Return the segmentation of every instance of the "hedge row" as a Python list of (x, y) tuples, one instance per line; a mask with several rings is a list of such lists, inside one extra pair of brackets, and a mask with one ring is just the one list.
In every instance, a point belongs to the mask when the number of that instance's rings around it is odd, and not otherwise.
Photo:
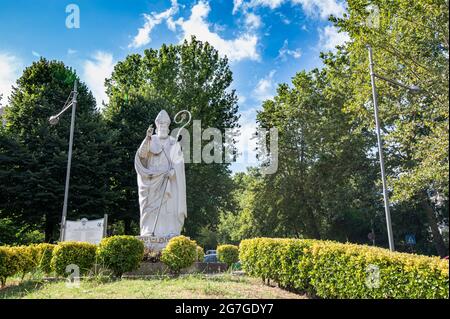
[(242, 241), (239, 248), (242, 266), (248, 275), (276, 282), (282, 287), (315, 294), (322, 298), (449, 298), (449, 265), (448, 260), (442, 260), (437, 257), (433, 257), (393, 252), (381, 248), (352, 244), (345, 244), (327, 241), (292, 239), (256, 238)]
[[(88, 275), (97, 269), (108, 269), (116, 276), (120, 277), (123, 273), (135, 270), (144, 258), (144, 245), (142, 241), (132, 236), (111, 236), (103, 239), (98, 246), (83, 242), (62, 242), (57, 245), (45, 244), (26, 246), (0, 246), (0, 281), (2, 286), (6, 283), (6, 278), (18, 275), (24, 276), (25, 274), (39, 270), (47, 274), (54, 273), (58, 276), (66, 276), (77, 268), (79, 276)], [(164, 250), (153, 257), (157, 259), (161, 256), (161, 260), (176, 274), (183, 268), (191, 266), (194, 262), (203, 260), (204, 251), (196, 242), (183, 235), (172, 238)]]
[(7, 278), (16, 275), (21, 275), (23, 277), (28, 273), (33, 271), (40, 270), (46, 273), (50, 273), (50, 261), (53, 249), (55, 245), (47, 244), (44, 243), (35, 245), (10, 247), (11, 246), (0, 246), (0, 283), (2, 287), (5, 283)]
[(73, 270), (72, 265), (78, 268), (78, 275), (85, 275), (89, 273), (95, 264), (97, 246), (86, 242), (69, 242), (62, 242), (57, 245), (53, 251), (51, 262), (51, 269), (59, 276), (66, 276)]
[(67, 271), (73, 271), (72, 264), (79, 268), (79, 275), (85, 275), (92, 271), (96, 264), (112, 271), (116, 276), (120, 276), (125, 272), (134, 270), (138, 267), (143, 258), (144, 252), (144, 246), (143, 242), (132, 236), (115, 236), (104, 238), (98, 246), (92, 244), (81, 242), (62, 242), (57, 245), (48, 244), (44, 244), (25, 246), (0, 246), (0, 283), (3, 287), (7, 278), (18, 275), (24, 276), (25, 274), (36, 271), (41, 271), (47, 274), (54, 273), (59, 276), (68, 276)]
[(218, 261), (225, 263), (230, 267), (235, 263), (239, 261), (239, 249), (237, 246), (231, 245), (225, 244), (227, 245), (219, 245), (217, 248)]

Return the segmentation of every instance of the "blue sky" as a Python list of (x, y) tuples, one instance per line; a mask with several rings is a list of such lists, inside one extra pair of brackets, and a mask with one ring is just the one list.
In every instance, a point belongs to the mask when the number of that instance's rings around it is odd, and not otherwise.
[[(244, 145), (254, 129), (256, 110), (261, 106), (261, 101), (274, 95), (278, 83), (289, 82), (296, 72), (322, 66), (318, 52), (330, 50), (347, 39), (346, 34), (338, 33), (328, 20), (330, 14), (341, 16), (345, 11), (345, 2), (341, 0), (167, 0), (148, 1), (138, 0), (74, 0), (70, 1), (56, 0), (0, 0), (0, 95), (8, 96), (11, 86), (25, 67), (41, 56), (64, 61), (66, 65), (73, 67), (94, 93), (98, 104), (107, 99), (103, 88), (104, 78), (110, 75), (115, 63), (123, 59), (130, 53), (142, 53), (145, 48), (159, 48), (162, 43), (178, 43), (194, 34), (201, 40), (210, 42), (221, 54), (229, 57), (234, 80), (232, 87), (237, 90), (241, 115), (242, 135), (240, 149), (244, 153), (242, 161), (251, 162), (249, 151)], [(73, 11), (65, 12), (69, 4), (75, 4), (79, 9), (79, 28), (68, 28), (65, 21), (73, 22)], [(233, 171), (243, 171), (248, 163), (233, 164)]]

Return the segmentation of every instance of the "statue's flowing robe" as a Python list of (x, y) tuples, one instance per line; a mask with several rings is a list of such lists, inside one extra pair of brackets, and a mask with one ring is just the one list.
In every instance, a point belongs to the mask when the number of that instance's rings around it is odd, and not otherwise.
[[(142, 143), (135, 156), (135, 167), (137, 174), (138, 189), (139, 193), (140, 217), (140, 230), (141, 236), (151, 236), (158, 211), (159, 209), (159, 215), (154, 234), (157, 237), (170, 237), (180, 235), (187, 214), (186, 201), (186, 190), (184, 164), (183, 156), (180, 145), (174, 138), (170, 136), (166, 139), (162, 140), (156, 135), (152, 135), (151, 140), (147, 137)], [(173, 168), (172, 175), (167, 176), (166, 172), (171, 168)]]

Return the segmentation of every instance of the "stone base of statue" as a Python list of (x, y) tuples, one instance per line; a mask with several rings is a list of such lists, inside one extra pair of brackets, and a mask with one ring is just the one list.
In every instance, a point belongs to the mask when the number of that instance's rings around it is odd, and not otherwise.
[(171, 238), (176, 237), (174, 236), (167, 236), (163, 237), (155, 236), (136, 236), (136, 237), (144, 242), (144, 246), (149, 249), (155, 250), (156, 251), (160, 251), (165, 248)]
[[(123, 274), (122, 278), (153, 278), (156, 276), (164, 276), (171, 275), (171, 272), (168, 266), (161, 262), (152, 263), (144, 261), (140, 265), (138, 269)], [(181, 269), (179, 272), (181, 274), (212, 274), (219, 273), (227, 271), (228, 267), (226, 263), (212, 262), (195, 262), (194, 264), (186, 268)]]

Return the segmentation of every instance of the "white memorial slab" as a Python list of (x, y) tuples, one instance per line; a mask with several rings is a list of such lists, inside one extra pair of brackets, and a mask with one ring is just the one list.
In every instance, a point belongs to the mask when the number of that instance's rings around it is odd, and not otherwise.
[(105, 226), (106, 228), (105, 218), (94, 220), (88, 220), (84, 218), (78, 221), (66, 221), (64, 236), (64, 241), (73, 241), (86, 242), (94, 244), (99, 244), (103, 238), (105, 234)]

